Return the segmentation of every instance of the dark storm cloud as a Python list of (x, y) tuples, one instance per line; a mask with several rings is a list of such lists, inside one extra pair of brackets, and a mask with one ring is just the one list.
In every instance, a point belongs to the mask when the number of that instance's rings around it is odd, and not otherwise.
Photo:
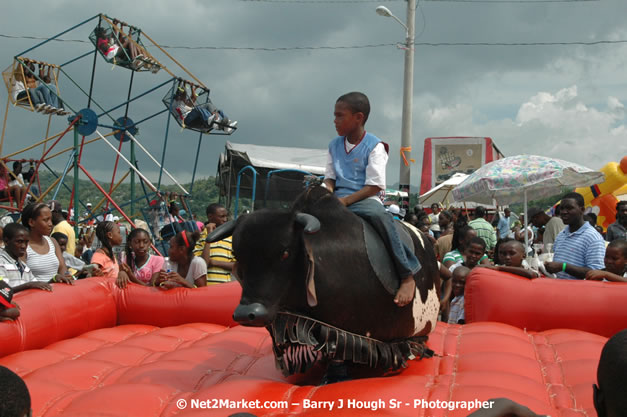
[[(552, 151), (541, 146), (545, 134), (560, 142), (560, 132), (574, 132), (560, 126), (560, 121), (570, 123), (573, 112), (564, 101), (551, 108), (554, 125), (549, 126), (541, 111), (522, 121), (517, 119), (520, 109), (543, 91), (550, 93), (541, 99), (553, 100), (561, 90), (577, 85), (575, 101), (588, 106), (575, 115), (601, 131), (583, 134), (579, 140), (597, 136), (620, 144), (623, 119), (606, 105), (610, 96), (624, 103), (622, 65), (625, 48), (620, 45), (594, 46), (417, 46), (415, 56), (413, 155), (418, 161), (412, 170), (412, 183), (418, 183), (423, 138), (431, 135), (489, 135), (508, 153)], [(335, 134), (332, 123), (333, 102), (341, 94), (355, 89), (367, 92), (374, 108), (367, 128), (392, 144), (388, 183), (396, 183), (398, 175), (403, 68), (403, 51), (392, 46), (360, 49), (321, 49), (292, 51), (200, 50), (172, 49), (167, 50), (212, 90), (212, 100), (240, 123), (239, 128), (229, 139), (233, 142), (323, 148)], [(226, 0), (170, 2), (156, 1), (94, 3), (69, 0), (52, 2), (34, 1), (35, 10), (26, 19), (22, 5), (5, 4), (2, 33), (13, 35), (51, 36), (102, 11), (137, 25), (160, 44), (174, 46), (245, 47), (325, 47), (395, 43), (404, 41), (404, 31), (394, 20), (375, 15), (376, 3), (320, 4), (293, 4)], [(537, 4), (506, 4), (422, 2), (416, 20), (417, 42), (485, 42), (489, 43), (579, 41), (627, 38), (627, 28), (624, 20), (627, 4), (621, 1)], [(98, 60), (94, 98), (106, 108), (126, 100), (131, 73)], [(170, 126), (166, 167), (188, 181), (197, 147), (198, 134), (182, 132), (176, 124)], [(6, 149), (17, 149), (44, 136), (47, 118), (17, 109), (10, 109)], [(198, 176), (215, 175), (218, 153), (224, 148), (225, 136), (210, 135), (203, 138)], [(167, 118), (162, 115), (142, 125), (138, 138), (160, 160)], [(37, 49), (41, 59), (59, 63), (90, 49), (86, 44), (61, 43)], [(86, 155), (91, 169), (107, 177), (115, 158), (107, 145), (93, 144)], [(130, 116), (137, 121), (164, 108), (159, 100), (168, 91), (164, 88), (130, 105)], [(16, 53), (33, 45), (36, 41), (0, 39), (5, 68)], [(67, 70), (83, 88), (88, 88), (92, 62), (90, 57), (70, 66)], [(133, 80), (133, 93), (143, 92), (168, 79), (164, 71), (156, 75), (140, 74)], [(71, 83), (61, 80), (68, 102), (77, 109), (86, 107), (86, 98)], [(564, 158), (582, 162), (576, 146), (554, 148)], [(611, 153), (596, 149), (593, 168), (612, 159)], [(384, 3), (403, 20), (405, 15), (404, 1)], [(87, 38), (92, 24), (63, 36), (68, 39)], [(158, 51), (150, 49), (178, 75), (185, 75)], [(140, 151), (138, 158), (148, 172), (155, 167)], [(67, 125), (61, 118), (53, 123), (53, 131), (58, 131)], [(64, 167), (66, 156), (57, 158), (56, 167)], [(123, 108), (113, 113), (114, 118), (124, 115)], [(64, 147), (72, 144), (69, 136), (64, 139)]]

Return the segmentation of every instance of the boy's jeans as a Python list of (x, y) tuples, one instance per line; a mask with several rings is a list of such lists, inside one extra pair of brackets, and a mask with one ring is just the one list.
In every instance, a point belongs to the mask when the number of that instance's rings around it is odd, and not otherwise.
[(416, 274), (420, 270), (421, 266), (413, 251), (402, 242), (395, 226), (393, 216), (387, 212), (382, 204), (372, 199), (368, 198), (352, 204), (347, 208), (364, 219), (373, 226), (383, 240), (394, 259), (397, 270), (401, 278)]

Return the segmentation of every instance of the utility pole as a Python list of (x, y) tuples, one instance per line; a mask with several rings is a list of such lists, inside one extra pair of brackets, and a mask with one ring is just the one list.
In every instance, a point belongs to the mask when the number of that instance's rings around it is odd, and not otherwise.
[(406, 29), (404, 68), (403, 101), (401, 135), (401, 144), (400, 151), (401, 155), (399, 181), (399, 191), (408, 193), (406, 197), (401, 197), (400, 205), (402, 209), (409, 210), (409, 200), (411, 169), (412, 131), (413, 84), (414, 62), (415, 15), (416, 5), (416, 0), (407, 0), (406, 25), (395, 16), (384, 6), (378, 6), (376, 10), (379, 15), (393, 18)]
[(401, 198), (401, 208), (409, 211), (409, 200), (411, 169), (412, 131), (413, 86), (414, 60), (415, 15), (416, 5), (416, 0), (407, 0), (407, 18), (406, 22), (407, 32), (405, 47), (404, 78), (403, 99), (401, 141), (401, 151), (402, 157), (400, 163), (399, 190), (407, 192), (407, 197)]

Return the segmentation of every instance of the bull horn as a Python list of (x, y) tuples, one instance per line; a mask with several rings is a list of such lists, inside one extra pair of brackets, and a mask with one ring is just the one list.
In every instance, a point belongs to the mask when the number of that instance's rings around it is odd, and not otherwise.
[(313, 234), (319, 231), (321, 226), (320, 221), (315, 217), (309, 214), (303, 213), (297, 213), (296, 216), (295, 221), (300, 224), (304, 227), (304, 232), (307, 234)]
[(205, 242), (210, 243), (222, 240), (232, 235), (235, 229), (236, 225), (236, 220), (231, 220), (218, 227), (212, 232), (207, 235)]

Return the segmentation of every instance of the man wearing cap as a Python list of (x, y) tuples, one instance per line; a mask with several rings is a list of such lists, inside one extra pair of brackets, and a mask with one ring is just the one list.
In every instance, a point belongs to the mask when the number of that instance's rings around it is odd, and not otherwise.
[(51, 234), (59, 232), (65, 235), (69, 238), (68, 239), (66, 251), (74, 256), (76, 244), (76, 238), (73, 227), (66, 221), (62, 213), (62, 207), (59, 201), (55, 200), (51, 200), (48, 205), (52, 213), (52, 220), (54, 227)]
[(532, 224), (539, 229), (544, 226), (543, 239), (543, 243), (546, 247), (547, 244), (553, 244), (557, 236), (565, 227), (565, 226), (561, 218), (557, 215), (553, 217), (548, 216), (545, 211), (538, 207), (533, 207), (528, 211), (529, 215), (529, 218)]

